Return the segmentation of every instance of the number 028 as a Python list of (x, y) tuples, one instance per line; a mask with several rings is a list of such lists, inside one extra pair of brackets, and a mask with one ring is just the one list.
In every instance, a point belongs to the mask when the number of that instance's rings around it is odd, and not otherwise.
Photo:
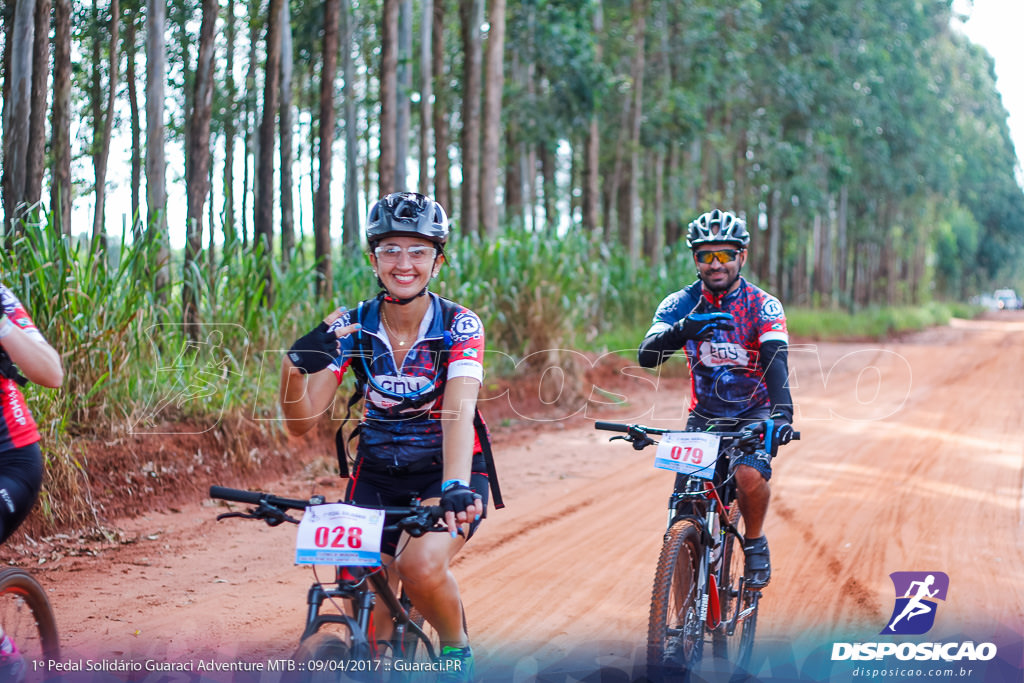
[(350, 548), (357, 549), (362, 546), (362, 528), (353, 526), (347, 529), (343, 526), (330, 527), (322, 526), (316, 528), (314, 536), (314, 541), (317, 547), (323, 548), (327, 547), (336, 548)]
[(703, 457), (703, 451), (701, 448), (688, 446), (684, 447), (680, 446), (673, 446), (670, 453), (671, 459), (696, 464), (701, 464)]

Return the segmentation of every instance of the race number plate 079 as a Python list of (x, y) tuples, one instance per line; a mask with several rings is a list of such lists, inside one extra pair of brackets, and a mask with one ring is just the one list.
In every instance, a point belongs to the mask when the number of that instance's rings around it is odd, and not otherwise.
[(308, 506), (298, 526), (295, 563), (300, 564), (326, 564), (352, 566), (373, 566), (381, 563), (380, 546), (384, 523), (384, 511), (365, 508), (339, 503)]
[(658, 445), (655, 457), (655, 467), (707, 479), (713, 479), (719, 448), (720, 436), (711, 433), (689, 432), (668, 432), (663, 435)]

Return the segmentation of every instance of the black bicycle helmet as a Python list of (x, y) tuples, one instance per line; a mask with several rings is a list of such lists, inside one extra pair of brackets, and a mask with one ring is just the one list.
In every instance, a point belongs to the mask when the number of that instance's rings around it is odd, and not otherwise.
[(703, 214), (688, 225), (687, 246), (693, 249), (703, 244), (724, 242), (731, 243), (744, 248), (749, 244), (750, 236), (746, 228), (744, 220), (729, 212), (725, 212), (715, 209), (710, 212)]
[(410, 192), (395, 192), (387, 195), (376, 202), (370, 210), (366, 225), (366, 239), (371, 248), (385, 236), (402, 235), (425, 238), (443, 248), (449, 234), (449, 223), (447, 215), (440, 204), (421, 194)]

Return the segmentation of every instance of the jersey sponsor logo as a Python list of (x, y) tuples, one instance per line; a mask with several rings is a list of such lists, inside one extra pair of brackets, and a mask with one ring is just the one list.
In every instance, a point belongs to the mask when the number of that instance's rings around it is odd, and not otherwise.
[[(430, 378), (418, 376), (374, 375), (374, 381), (383, 389), (389, 392), (400, 396), (413, 394), (430, 384)], [(374, 404), (382, 408), (391, 408), (400, 402), (379, 393), (371, 385), (366, 397)]]
[(462, 356), (469, 358), (475, 358), (479, 355), (477, 349), (473, 348), (467, 348), (462, 350)]
[(27, 422), (24, 405), (20, 401), (16, 392), (12, 391), (8, 391), (8, 402), (9, 414), (19, 426), (23, 426), (27, 425)]
[(783, 314), (783, 308), (781, 304), (777, 299), (771, 298), (765, 300), (762, 306), (762, 316), (767, 319), (772, 319), (781, 317)]
[(453, 343), (458, 343), (472, 339), (479, 339), (482, 333), (482, 325), (478, 317), (474, 314), (470, 312), (463, 312), (456, 317), (453, 322)]
[(750, 358), (748, 350), (738, 344), (707, 341), (700, 344), (700, 359), (703, 364), (709, 366), (744, 366), (748, 365)]

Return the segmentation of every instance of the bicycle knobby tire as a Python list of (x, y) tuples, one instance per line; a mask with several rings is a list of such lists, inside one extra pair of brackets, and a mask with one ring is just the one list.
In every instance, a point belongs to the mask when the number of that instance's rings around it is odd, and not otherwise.
[(26, 571), (19, 569), (5, 569), (0, 572), (0, 621), (6, 633), (15, 641), (25, 658), (60, 660), (59, 641), (55, 616), (45, 592), (40, 584)]
[(664, 674), (680, 674), (692, 669), (700, 659), (702, 653), (704, 625), (700, 615), (698, 576), (698, 570), (701, 554), (700, 533), (691, 520), (680, 520), (671, 526), (665, 536), (658, 563), (652, 593), (647, 646), (647, 661), (649, 673), (658, 679)]
[[(723, 543), (722, 560), (723, 566), (722, 579), (719, 590), (723, 621), (731, 619), (737, 612), (750, 611), (749, 615), (737, 624), (734, 632), (731, 636), (724, 632), (726, 624), (722, 623), (714, 635), (713, 642), (714, 656), (728, 661), (737, 671), (744, 671), (749, 663), (756, 631), (757, 609), (751, 609), (756, 598), (751, 591), (747, 590), (741, 596), (738, 590), (740, 578), (744, 575), (745, 559), (741, 541), (731, 534), (726, 534)], [(745, 530), (738, 506), (734, 503), (729, 515), (730, 522), (742, 534)]]

